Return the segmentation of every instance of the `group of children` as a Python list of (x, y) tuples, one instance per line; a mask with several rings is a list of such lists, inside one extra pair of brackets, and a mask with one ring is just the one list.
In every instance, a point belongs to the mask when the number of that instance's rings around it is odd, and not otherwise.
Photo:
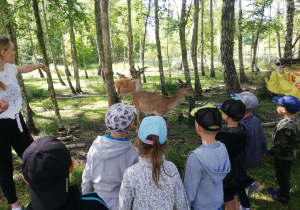
[[(113, 210), (146, 209), (190, 209), (196, 210), (203, 209), (221, 209), (224, 202), (226, 209), (252, 209), (247, 197), (263, 189), (261, 185), (247, 174), (247, 169), (257, 166), (262, 158), (269, 159), (268, 153), (274, 156), (275, 175), (280, 188), (268, 188), (269, 197), (284, 203), (289, 202), (289, 183), (291, 166), (295, 157), (300, 139), (300, 122), (296, 120), (295, 115), (300, 109), (300, 101), (294, 96), (274, 97), (273, 101), (278, 104), (277, 113), (285, 117), (278, 124), (273, 133), (269, 153), (267, 149), (267, 142), (259, 120), (252, 113), (258, 105), (257, 97), (253, 94), (248, 92), (243, 92), (223, 102), (220, 108), (222, 112), (215, 105), (208, 105), (193, 109), (190, 114), (195, 117), (195, 130), (202, 138), (202, 145), (189, 153), (186, 164), (183, 183), (175, 164), (165, 159), (168, 143), (166, 122), (162, 117), (154, 116), (144, 118), (140, 126), (135, 147), (125, 135), (133, 127), (133, 120), (136, 114), (135, 108), (119, 103), (112, 105), (108, 110), (105, 116), (105, 123), (111, 134), (98, 136), (91, 146), (88, 153), (81, 186), (83, 195), (80, 194), (77, 186), (69, 186), (69, 173), (74, 169), (74, 164), (65, 146), (58, 140), (52, 137), (46, 137), (35, 140), (24, 153), (22, 170), (24, 178), (30, 187), (31, 202), (27, 209), (39, 210), (48, 209), (109, 209)], [(227, 126), (222, 128), (222, 119), (226, 122)], [(247, 194), (244, 189), (248, 186)]]

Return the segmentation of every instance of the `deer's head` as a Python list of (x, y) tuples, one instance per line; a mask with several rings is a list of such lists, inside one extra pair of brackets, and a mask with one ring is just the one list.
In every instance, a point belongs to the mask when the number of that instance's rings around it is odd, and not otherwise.
[(175, 84), (179, 87), (179, 90), (177, 91), (180, 91), (186, 95), (189, 96), (197, 96), (197, 92), (192, 89), (189, 84), (189, 81), (185, 82), (184, 82), (180, 79), (177, 80), (180, 82)]
[(130, 71), (132, 78), (136, 79), (140, 79), (141, 78), (141, 74), (143, 74), (145, 69), (148, 67), (140, 68), (138, 65), (138, 70), (137, 70), (132, 66), (130, 69)]

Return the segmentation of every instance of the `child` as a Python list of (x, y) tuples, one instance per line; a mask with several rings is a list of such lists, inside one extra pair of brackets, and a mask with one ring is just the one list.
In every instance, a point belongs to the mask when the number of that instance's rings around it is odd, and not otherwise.
[(243, 102), (236, 99), (232, 98), (225, 101), (221, 106), (222, 114), (222, 118), (227, 122), (227, 127), (223, 128), (217, 133), (216, 138), (223, 143), (224, 143), (227, 149), (230, 161), (231, 167), (231, 171), (227, 175), (223, 181), (224, 191), (224, 195), (225, 209), (239, 209), (239, 205), (237, 195), (238, 191), (246, 187), (247, 176), (245, 164), (245, 151), (247, 143), (246, 138), (246, 129), (238, 122), (243, 118), (245, 114), (246, 108)]
[(278, 104), (277, 109), (278, 114), (285, 117), (279, 122), (275, 128), (271, 138), (271, 146), (269, 152), (269, 154), (274, 156), (274, 161), (275, 173), (279, 189), (272, 188), (268, 188), (269, 197), (282, 203), (288, 203), (289, 199), (290, 183), (290, 171), (298, 149), (298, 145), (300, 141), (300, 122), (295, 118), (295, 114), (300, 111), (300, 101), (296, 97), (289, 95), (281, 97), (274, 96), (272, 100)]
[[(261, 122), (258, 118), (254, 116), (252, 112), (257, 108), (258, 104), (258, 100), (256, 96), (252, 93), (248, 92), (243, 92), (235, 96), (244, 103), (246, 107), (246, 113), (244, 117), (240, 122), (246, 129), (247, 133), (247, 147), (245, 159), (246, 168), (252, 168), (258, 166), (262, 157), (266, 157), (267, 151), (267, 144), (265, 136), (261, 126)], [(251, 209), (251, 207), (247, 196), (250, 196), (262, 190), (264, 185), (261, 185), (251, 177), (247, 174), (247, 183), (249, 186), (247, 194), (243, 188), (238, 194), (242, 208), (245, 209)]]
[(164, 156), (167, 149), (167, 129), (165, 121), (162, 117), (152, 116), (150, 117), (145, 117), (142, 122), (139, 128), (137, 142), (140, 154), (138, 163), (130, 167), (125, 171), (120, 191), (120, 210), (128, 210), (133, 209), (137, 210), (164, 209), (173, 209), (175, 205), (177, 210), (184, 210), (188, 209), (185, 191), (176, 166), (171, 162), (166, 160)]
[(26, 183), (29, 184), (30, 190), (31, 202), (25, 210), (84, 210), (88, 209), (91, 210), (108, 210), (104, 202), (96, 195), (83, 195), (82, 200), (78, 186), (69, 186), (69, 173), (74, 171), (74, 162), (71, 158), (70, 153), (64, 144), (54, 137), (42, 137), (35, 140), (25, 151), (22, 157), (23, 162), (22, 169), (23, 177)]
[(192, 110), (191, 115), (195, 117), (195, 127), (196, 131), (201, 137), (202, 141), (202, 145), (190, 153), (187, 160), (185, 171), (184, 184), (190, 208), (195, 210), (204, 209), (217, 210), (223, 203), (223, 180), (230, 171), (230, 164), (228, 154), (224, 144), (215, 140), (216, 133), (221, 129), (222, 121), (222, 117), (218, 108), (212, 105), (206, 105), (200, 108), (196, 108)]
[(110, 130), (110, 135), (98, 136), (90, 148), (87, 157), (87, 162), (82, 177), (82, 193), (87, 193), (92, 191), (92, 186), (97, 193), (105, 202), (111, 210), (119, 210), (119, 192), (125, 170), (134, 164), (138, 162), (138, 151), (134, 147), (129, 139), (126, 138), (126, 134), (132, 127), (134, 118), (136, 114), (136, 109), (121, 103), (118, 103), (111, 106), (106, 113), (105, 118), (106, 127)]

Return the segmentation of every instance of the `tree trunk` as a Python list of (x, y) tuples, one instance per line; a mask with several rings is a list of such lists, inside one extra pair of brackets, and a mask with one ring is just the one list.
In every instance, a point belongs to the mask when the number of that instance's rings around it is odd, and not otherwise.
[[(280, 38), (280, 34), (277, 28), (276, 30), (276, 38), (277, 54), (277, 59), (281, 59), (281, 53)], [(280, 19), (280, 0), (277, 0), (277, 20), (279, 23)]]
[[(34, 45), (32, 40), (31, 29), (29, 20), (27, 20), (28, 28), (28, 32), (30, 41), (31, 49), (33, 55), (36, 63), (39, 63), (35, 52)], [(41, 69), (39, 67), (38, 71), (40, 75), (41, 78), (45, 78), (45, 77)]]
[(192, 61), (194, 69), (195, 81), (195, 90), (197, 93), (199, 98), (200, 98), (202, 90), (200, 81), (199, 76), (198, 67), (197, 56), (198, 38), (198, 31), (199, 13), (199, 0), (194, 0), (194, 8), (193, 25), (194, 25), (193, 30), (191, 45), (191, 53)]
[(95, 8), (95, 14), (96, 32), (96, 37), (98, 53), (99, 60), (98, 75), (101, 75), (103, 80), (104, 81), (105, 81), (105, 77), (103, 72), (105, 68), (105, 63), (103, 47), (102, 29), (101, 24), (101, 15), (100, 0), (94, 0)]
[(80, 85), (80, 81), (78, 63), (78, 56), (76, 46), (75, 36), (74, 29), (74, 24), (73, 19), (71, 15), (72, 13), (73, 1), (71, 0), (67, 0), (68, 9), (69, 19), (69, 24), (70, 30), (69, 28), (70, 38), (72, 59), (74, 68), (74, 75), (76, 83), (75, 89), (77, 93), (81, 94), (83, 93)]
[(233, 58), (234, 44), (235, 19), (234, 5), (234, 1), (228, 0), (223, 0), (222, 8), (221, 29), (221, 60), (223, 67), (223, 74), (226, 90), (228, 94), (233, 93), (240, 93), (242, 90), (239, 83), (235, 66)]
[(238, 4), (239, 4), (238, 24), (237, 35), (238, 33), (238, 44), (239, 60), (239, 64), (240, 82), (243, 83), (248, 82), (248, 80), (245, 73), (244, 69), (243, 60), (243, 43), (241, 30), (242, 24), (242, 20), (243, 16), (242, 9), (241, 0), (239, 0)]
[(49, 28), (46, 15), (44, 3), (44, 0), (42, 0), (42, 9), (45, 23), (47, 35), (50, 47), (50, 49), (54, 65), (58, 79), (61, 85), (66, 86), (66, 85), (62, 79), (57, 66), (56, 58), (55, 56), (52, 42), (49, 30)]
[[(61, 37), (62, 51), (63, 59), (65, 70), (66, 77), (67, 76), (72, 76), (68, 66), (68, 61), (66, 56), (65, 43), (63, 35), (64, 35), (60, 24), (59, 29), (60, 27)], [(72, 87), (73, 89), (73, 86)]]
[(200, 52), (201, 64), (201, 75), (204, 76), (205, 76), (204, 65), (204, 39), (203, 35), (204, 37), (203, 31), (204, 33), (204, 0), (201, 0), (201, 36), (200, 34), (201, 40), (201, 48)]
[(210, 76), (211, 78), (215, 78), (214, 60), (214, 39), (213, 26), (214, 28), (213, 19), (213, 10), (212, 8), (213, 2), (214, 1), (210, 0), (210, 24), (211, 22), (210, 29), (210, 49), (211, 59), (211, 63)]
[(81, 44), (82, 56), (84, 69), (86, 78), (87, 80), (89, 78), (87, 72), (85, 59), (84, 50), (84, 45), (82, 35), (82, 33), (80, 37), (81, 39)]
[(298, 58), (300, 58), (300, 40), (299, 43), (298, 54)]
[(163, 67), (163, 63), (162, 59), (161, 48), (159, 34), (159, 24), (158, 9), (159, 11), (158, 4), (158, 0), (155, 0), (155, 34), (157, 50), (157, 54), (159, 67), (160, 77), (161, 84), (162, 94), (167, 96), (168, 94), (166, 88), (164, 76)]
[(128, 30), (127, 34), (128, 38), (128, 45), (129, 53), (128, 51), (129, 57), (129, 71), (133, 66), (134, 68), (134, 59), (133, 42), (132, 28), (131, 19), (131, 0), (127, 0), (128, 12)]
[[(45, 46), (42, 27), (40, 18), (38, 4), (37, 0), (32, 0), (33, 4), (33, 8), (37, 27), (37, 37), (39, 42), (40, 48), (42, 52), (43, 56), (43, 62), (45, 66), (49, 66), (49, 64)], [(59, 111), (58, 105), (56, 99), (55, 88), (54, 90), (53, 84), (52, 77), (50, 73), (47, 73), (48, 91), (49, 89), (51, 99), (55, 113), (55, 114), (59, 128), (63, 127), (61, 117)]]
[[(260, 35), (260, 31), (263, 19), (265, 6), (265, 0), (263, 2), (263, 7), (261, 8), (261, 12), (260, 16), (261, 16), (260, 20), (258, 24), (255, 41), (254, 42), (253, 51), (253, 55), (251, 69), (251, 74), (250, 83), (252, 83), (253, 76), (253, 72), (256, 72), (256, 75), (258, 71), (257, 68), (257, 57), (256, 53), (257, 55), (258, 42)], [(255, 66), (255, 69), (252, 68), (254, 68)]]
[[(77, 51), (76, 47), (75, 36), (73, 27), (73, 23), (71, 23), (70, 26), (70, 32), (69, 30), (70, 35), (70, 39), (72, 51), (72, 58), (74, 70), (74, 75), (76, 83), (76, 85), (75, 89), (77, 93), (81, 94), (82, 92), (82, 90), (80, 84), (80, 80), (79, 73)], [(70, 22), (74, 21), (73, 20), (72, 21), (70, 17)]]
[(68, 66), (68, 62), (66, 57), (65, 48), (63, 33), (61, 26), (59, 26), (61, 34), (61, 45), (62, 49), (63, 61), (65, 69), (65, 73), (67, 78), (67, 81), (69, 85), (70, 89), (73, 94), (76, 94), (76, 92), (74, 88), (70, 79), (70, 72)]
[(125, 68), (126, 64), (125, 66), (126, 60), (126, 47), (124, 45), (124, 54), (123, 58), (124, 68), (125, 70)]
[(108, 0), (100, 0), (101, 8), (101, 21), (103, 40), (104, 53), (105, 61), (105, 70), (104, 72), (106, 84), (107, 93), (108, 101), (108, 105), (109, 107), (115, 103), (118, 102), (118, 98), (116, 92), (115, 92), (113, 76), (112, 63), (111, 57), (110, 40), (109, 22), (108, 15)]
[(171, 79), (171, 71), (170, 64), (169, 49), (169, 33), (170, 17), (170, 3), (168, 0), (168, 9), (167, 24), (167, 54), (168, 68), (169, 76)]
[[(182, 55), (182, 62), (184, 69), (185, 79), (186, 81), (189, 85), (192, 90), (192, 86), (191, 84), (189, 68), (188, 66), (187, 53), (185, 38), (185, 29), (187, 21), (185, 18), (186, 18), (186, 0), (182, 0), (182, 6), (180, 19), (179, 28), (180, 43)], [(194, 107), (195, 109), (195, 101), (194, 97), (189, 96), (189, 113)], [(190, 123), (194, 122), (194, 117), (193, 117), (189, 114), (188, 122)]]
[(285, 31), (284, 54), (284, 58), (286, 59), (288, 58), (293, 59), (292, 48), (293, 42), (292, 44), (293, 34), (293, 23), (295, 11), (294, 2), (294, 0), (286, 0), (286, 18)]
[[(151, 1), (152, 0), (149, 0), (148, 5), (148, 10), (145, 22), (144, 32), (142, 44), (141, 60), (142, 62), (142, 68), (144, 68), (144, 57), (145, 49), (146, 35), (147, 31), (148, 19), (150, 15)], [(146, 79), (145, 72), (143, 72), (143, 82), (146, 83)]]

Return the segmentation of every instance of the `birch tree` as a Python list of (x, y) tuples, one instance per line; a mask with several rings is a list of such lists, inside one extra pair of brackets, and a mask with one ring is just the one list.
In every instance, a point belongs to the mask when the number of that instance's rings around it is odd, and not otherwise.
[[(186, 82), (189, 83), (190, 88), (192, 89), (191, 81), (190, 78), (190, 74), (188, 65), (187, 52), (185, 36), (185, 29), (187, 21), (186, 12), (186, 0), (182, 0), (181, 14), (180, 17), (179, 30), (180, 42), (182, 57), (182, 62), (184, 69), (184, 73)], [(194, 107), (195, 109), (195, 101), (194, 97), (189, 96), (189, 113)], [(189, 122), (193, 122), (194, 120), (192, 116), (190, 114), (188, 120)]]
[(293, 29), (295, 9), (294, 4), (294, 0), (286, 0), (286, 22), (285, 27), (284, 46), (284, 56), (282, 56), (286, 59), (291, 58), (293, 57), (292, 52), (292, 48), (293, 42), (292, 44), (293, 36)]
[(199, 97), (201, 96), (201, 92), (202, 90), (200, 81), (199, 77), (198, 66), (197, 56), (198, 46), (198, 31), (199, 13), (199, 0), (194, 0), (194, 8), (193, 25), (193, 30), (191, 46), (191, 51), (192, 61), (194, 69), (195, 81), (195, 90), (198, 94), (198, 98)]
[(228, 0), (223, 0), (222, 2), (222, 6), (221, 29), (221, 57), (223, 76), (226, 90), (228, 94), (233, 93), (233, 92), (238, 93), (242, 91), (238, 79), (234, 62), (233, 58), (234, 44), (235, 18), (234, 1)]
[(163, 62), (162, 58), (161, 47), (159, 33), (159, 23), (158, 10), (159, 12), (158, 4), (158, 0), (155, 0), (155, 35), (156, 45), (157, 51), (157, 55), (159, 67), (160, 79), (161, 84), (162, 94), (167, 96), (168, 94), (166, 88), (164, 76), (163, 67)]
[[(44, 34), (43, 31), (40, 18), (39, 9), (37, 0), (32, 0), (33, 4), (33, 8), (34, 12), (35, 20), (37, 27), (37, 36), (41, 51), (42, 51), (43, 57), (43, 63), (45, 66), (49, 66), (48, 57), (46, 51), (46, 49), (43, 34)], [(57, 102), (56, 97), (55, 90), (53, 84), (52, 77), (50, 73), (47, 73), (48, 91), (49, 89), (51, 99), (55, 113), (55, 114), (59, 128), (63, 127), (61, 118)]]
[(101, 10), (101, 21), (103, 40), (103, 44), (105, 60), (105, 70), (104, 72), (106, 84), (107, 93), (108, 101), (108, 105), (109, 107), (115, 103), (118, 102), (118, 98), (116, 92), (115, 92), (113, 76), (112, 64), (110, 44), (110, 37), (108, 9), (108, 0), (100, 0)]

